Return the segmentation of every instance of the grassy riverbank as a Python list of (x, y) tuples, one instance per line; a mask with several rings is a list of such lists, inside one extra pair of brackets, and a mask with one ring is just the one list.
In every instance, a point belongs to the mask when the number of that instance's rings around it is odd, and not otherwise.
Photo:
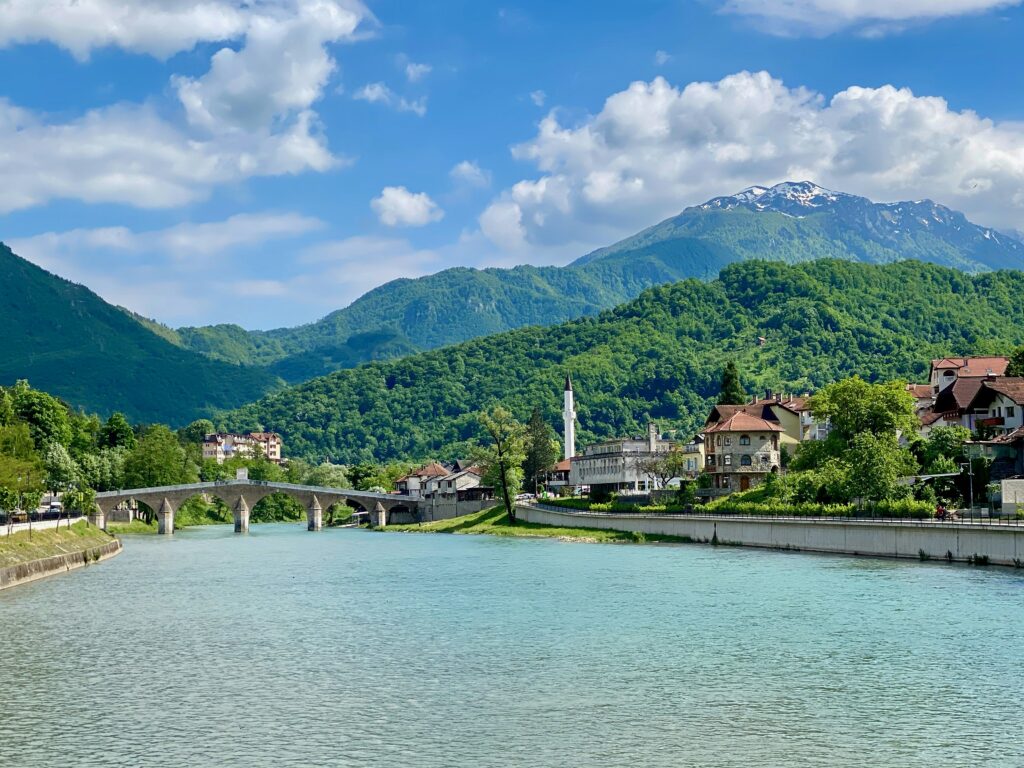
[(113, 537), (82, 520), (68, 528), (37, 530), (32, 531), (30, 536), (28, 531), (19, 532), (7, 537), (0, 538), (0, 568), (12, 566), (53, 556), (78, 552), (102, 546), (110, 542)]
[(387, 526), (387, 531), (426, 533), (477, 534), (520, 537), (547, 538), (585, 542), (628, 543), (662, 542), (681, 543), (690, 541), (686, 538), (671, 536), (575, 527), (555, 527), (526, 522), (521, 520), (512, 526), (503, 508), (499, 506), (474, 514), (430, 523)]

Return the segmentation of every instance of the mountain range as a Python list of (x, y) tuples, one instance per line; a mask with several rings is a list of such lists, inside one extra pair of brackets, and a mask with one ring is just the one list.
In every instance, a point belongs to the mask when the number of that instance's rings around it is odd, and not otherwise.
[(228, 364), (182, 348), (153, 333), (123, 310), (106, 302), (88, 289), (51, 274), (12, 253), (9, 248), (0, 244), (0, 385), (9, 385), (21, 378), (77, 407), (104, 414), (119, 409), (135, 422), (161, 421), (178, 424), (253, 400), (281, 383), (264, 369)]
[(0, 319), (6, 332), (0, 342), (0, 386), (22, 377), (78, 406), (106, 414), (118, 408), (137, 421), (161, 420), (176, 424), (249, 402), (288, 383), (297, 383), (367, 362), (389, 360), (525, 326), (548, 326), (598, 314), (633, 299), (649, 288), (689, 278), (712, 280), (730, 263), (752, 260), (776, 260), (792, 264), (822, 258), (872, 263), (914, 259), (976, 273), (1024, 266), (1024, 244), (1015, 237), (970, 223), (963, 215), (930, 201), (879, 204), (858, 196), (829, 191), (806, 181), (752, 188), (731, 196), (717, 197), (563, 267), (521, 266), (509, 269), (452, 268), (426, 277), (390, 281), (313, 324), (267, 331), (249, 331), (233, 324), (173, 329), (110, 305), (88, 290), (35, 267), (0, 247)]
[(713, 279), (726, 264), (749, 259), (769, 259), (795, 263), (824, 257), (872, 263), (914, 259), (973, 272), (1024, 267), (1024, 244), (1017, 238), (971, 223), (962, 214), (931, 201), (876, 203), (859, 196), (830, 191), (809, 182), (788, 182), (769, 187), (752, 187), (735, 195), (714, 198), (608, 247), (593, 252), (564, 267), (521, 266), (509, 269), (451, 269), (421, 278), (396, 280), (374, 289), (351, 304), (310, 325), (266, 331), (247, 331), (231, 325), (179, 329), (176, 342), (185, 348), (228, 362), (261, 365), (291, 383), (370, 360), (386, 359), (527, 325), (547, 325), (600, 312), (636, 297), (645, 288), (691, 277)]

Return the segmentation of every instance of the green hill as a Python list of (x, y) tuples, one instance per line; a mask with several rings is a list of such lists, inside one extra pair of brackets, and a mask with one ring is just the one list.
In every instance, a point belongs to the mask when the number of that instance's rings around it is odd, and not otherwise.
[(16, 256), (10, 249), (0, 243), (0, 328), (4, 329), (0, 346), (0, 385), (11, 385), (18, 379), (28, 379), (32, 385), (60, 397), (76, 407), (105, 414), (121, 409), (132, 420), (181, 424), (218, 409), (230, 408), (262, 396), (280, 383), (269, 371), (219, 362), (180, 348), (141, 324), (126, 311), (109, 304), (84, 287), (59, 278)]
[(688, 280), (644, 291), (636, 300), (602, 314), (553, 326), (519, 329), (388, 362), (375, 362), (277, 392), (227, 415), (234, 428), (265, 428), (282, 433), (290, 454), (342, 462), (403, 457), (456, 457), (478, 432), (474, 412), (495, 402), (505, 403), (524, 419), (536, 404), (553, 426), (559, 424), (564, 376), (570, 372), (576, 385), (580, 440), (641, 431), (649, 418), (690, 433), (703, 421), (727, 359), (737, 359), (750, 390), (805, 391), (856, 372), (868, 379), (923, 378), (931, 358), (953, 354), (1005, 352), (1024, 340), (1024, 272), (1004, 271), (974, 275), (917, 261), (875, 266), (827, 259), (790, 266), (776, 262), (752, 261), (729, 265), (715, 281)]
[(595, 314), (636, 297), (646, 288), (688, 278), (713, 279), (727, 264), (752, 259), (771, 259), (793, 264), (824, 257), (878, 264), (913, 259), (975, 272), (1005, 268), (1024, 268), (1024, 245), (1019, 240), (971, 223), (961, 214), (929, 201), (883, 204), (801, 182), (747, 190), (732, 196), (715, 198), (562, 268), (522, 266), (509, 269), (451, 269), (422, 278), (397, 280), (374, 289), (350, 305), (306, 326), (250, 333), (235, 325), (179, 329), (180, 342), (189, 349), (229, 362), (266, 365), (291, 383), (366, 361), (386, 359), (527, 325), (547, 325)]

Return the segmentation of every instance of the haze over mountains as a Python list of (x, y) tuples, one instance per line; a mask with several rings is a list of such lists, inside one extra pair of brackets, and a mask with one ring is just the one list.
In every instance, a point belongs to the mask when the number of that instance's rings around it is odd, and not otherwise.
[(564, 267), (521, 266), (510, 269), (451, 269), (421, 278), (393, 280), (313, 324), (270, 331), (248, 331), (232, 324), (173, 330), (110, 305), (88, 290), (51, 275), (0, 247), (0, 318), (8, 332), (0, 342), (0, 385), (22, 377), (78, 406), (104, 413), (120, 408), (134, 420), (178, 423), (249, 402), (274, 389), (369, 361), (395, 358), (525, 326), (548, 326), (601, 312), (636, 298), (647, 288), (688, 278), (713, 279), (728, 264), (757, 258), (795, 263), (824, 258), (876, 263), (915, 259), (974, 273), (1024, 266), (1024, 245), (1018, 239), (972, 223), (961, 214), (929, 201), (882, 204), (800, 182), (753, 188), (698, 205), (615, 244), (593, 252)]

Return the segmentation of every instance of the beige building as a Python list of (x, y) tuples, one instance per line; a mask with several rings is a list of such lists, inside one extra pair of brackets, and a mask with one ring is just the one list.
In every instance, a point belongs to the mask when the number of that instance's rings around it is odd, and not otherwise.
[(280, 463), (282, 459), (282, 441), (279, 434), (265, 432), (255, 432), (246, 434), (224, 433), (214, 433), (205, 436), (203, 443), (203, 459), (215, 459), (219, 464), (229, 459), (236, 457), (254, 458), (262, 456), (275, 463)]
[(712, 488), (721, 493), (749, 490), (760, 484), (768, 474), (781, 472), (781, 446), (785, 433), (780, 423), (738, 411), (725, 419), (714, 423), (705, 430), (705, 470), (712, 478)]

